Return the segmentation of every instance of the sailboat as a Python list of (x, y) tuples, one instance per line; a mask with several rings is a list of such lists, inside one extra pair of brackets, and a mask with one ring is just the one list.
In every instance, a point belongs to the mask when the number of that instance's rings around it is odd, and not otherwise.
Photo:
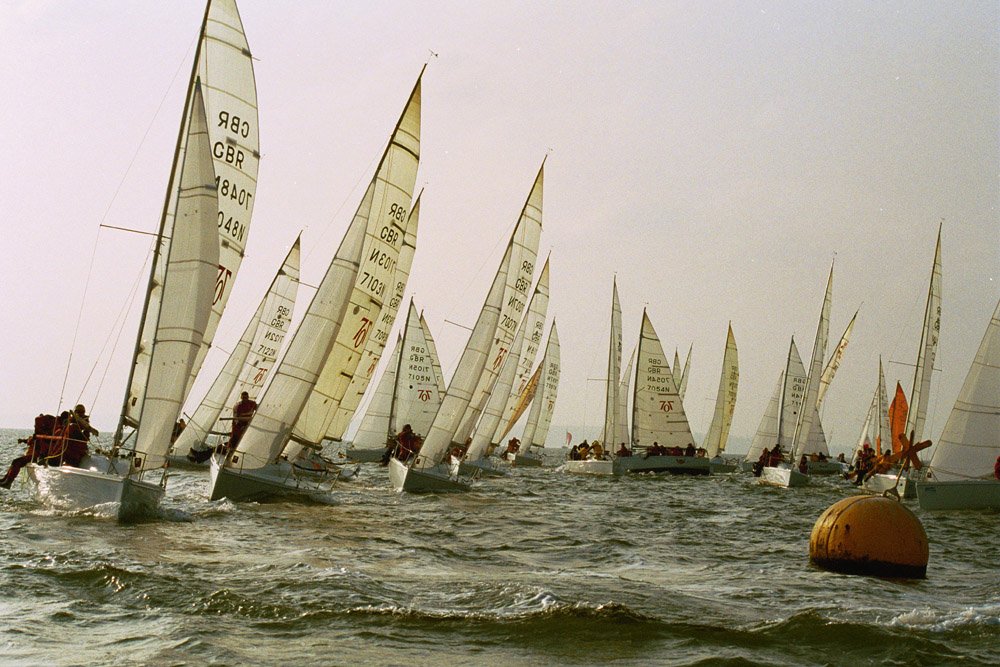
[[(125, 398), (110, 457), (93, 455), (80, 462), (93, 476), (55, 468), (37, 468), (31, 471), (43, 500), (70, 507), (117, 502), (119, 519), (156, 507), (165, 487), (165, 458), (178, 414), (211, 344), (243, 256), (252, 214), (259, 161), (257, 102), (251, 55), (234, 0), (215, 0), (207, 3), (188, 87), (167, 190)], [(210, 268), (206, 314), (202, 310), (206, 265)], [(159, 473), (159, 482), (149, 481)]]
[(168, 459), (172, 466), (208, 468), (208, 458), (215, 447), (228, 439), (231, 430), (228, 410), (244, 391), (256, 401), (274, 363), (292, 317), (299, 276), (300, 238), (296, 238), (255, 313), (247, 325), (239, 341), (201, 402), (174, 443)]
[[(941, 311), (941, 281), (942, 277), (941, 254), (941, 227), (939, 226), (920, 340), (914, 374), (914, 378), (909, 400), (909, 409), (904, 433), (914, 444), (922, 439), (929, 399), (933, 367), (938, 345)], [(908, 475), (901, 477), (894, 472), (871, 475), (863, 485), (869, 491), (880, 494), (891, 488), (896, 488), (900, 496), (906, 498), (913, 498), (916, 493), (913, 480)], [(891, 444), (896, 451), (900, 445), (895, 439)], [(897, 479), (902, 488), (897, 488)]]
[(553, 320), (542, 361), (529, 383), (531, 387), (530, 408), (518, 451), (510, 457), (514, 467), (537, 467), (542, 465), (542, 458), (532, 453), (532, 448), (543, 447), (550, 427), (556, 399), (560, 374), (560, 346), (555, 321)]
[(706, 455), (710, 460), (711, 473), (727, 473), (735, 471), (737, 464), (725, 462), (722, 455), (725, 450), (736, 402), (739, 379), (738, 351), (730, 322), (728, 330), (719, 385), (713, 418), (702, 446), (706, 451)]
[[(500, 476), (508, 474), (502, 467), (497, 467), (487, 453), (492, 438), (500, 429), (507, 402), (518, 373), (523, 369), (522, 355), (534, 355), (538, 347), (538, 341), (526, 347), (527, 332), (532, 331), (532, 337), (537, 335), (539, 325), (544, 326), (549, 297), (549, 262), (546, 260), (531, 298), (525, 315), (498, 376), (462, 461), (460, 474), (467, 475)], [(529, 369), (533, 361), (533, 357), (529, 362)], [(516, 406), (512, 406), (511, 417)]]
[(411, 298), (405, 324), (361, 422), (347, 455), (350, 460), (375, 462), (380, 460), (388, 447), (394, 446), (396, 435), (407, 423), (419, 438), (427, 433), (444, 395), (444, 384), (433, 341), (425, 319), (419, 314)]
[[(44, 503), (65, 509), (84, 509), (102, 505), (115, 508), (117, 519), (129, 519), (153, 513), (166, 491), (166, 455), (171, 434), (187, 390), (188, 375), (198, 353), (211, 308), (218, 269), (217, 200), (210, 145), (200, 82), (196, 80), (189, 102), (184, 141), (186, 147), (176, 173), (177, 181), (175, 216), (163, 216), (154, 248), (154, 257), (142, 315), (143, 321), (156, 320), (149, 349), (140, 355), (144, 341), (142, 333), (150, 330), (141, 324), (132, 366), (145, 362), (141, 400), (132, 401), (136, 385), (130, 382), (111, 455), (90, 454), (82, 459), (80, 466), (31, 464), (28, 473)], [(122, 436), (126, 424), (133, 429), (127, 439)], [(131, 416), (141, 414), (141, 421)]]
[(622, 350), (622, 314), (615, 277), (613, 285), (605, 401), (605, 415), (601, 441), (596, 443), (602, 447), (601, 453), (595, 454), (592, 447), (585, 459), (570, 459), (562, 466), (565, 472), (577, 474), (610, 475), (614, 473), (614, 466), (610, 453), (602, 450), (617, 439), (618, 432), (616, 425), (619, 420), (619, 378)]
[(459, 477), (460, 459), (453, 454), (460, 454), (489, 397), (515, 336), (520, 314), (526, 306), (527, 293), (532, 281), (542, 225), (543, 161), (507, 246), (504, 255), (444, 398), (418, 454), (405, 461), (393, 456), (389, 462), (390, 483), (397, 491), (416, 492), (464, 492), (470, 488), (470, 481)]
[(319, 448), (356, 370), (384, 304), (391, 296), (402, 246), (415, 246), (416, 220), (410, 212), (420, 152), (421, 81), (418, 77), (358, 208), (308, 308), (269, 384), (253, 417), (234, 451), (212, 458), (209, 495), (211, 500), (227, 497), (232, 501), (253, 500), (274, 496), (305, 497), (325, 496), (330, 490), (329, 483), (299, 473), (284, 452), (289, 445)]
[(928, 510), (978, 509), (987, 508), (1000, 509), (1000, 302), (998, 302), (979, 348), (933, 454), (925, 478), (916, 482), (917, 496), (920, 508)]
[[(650, 472), (693, 475), (710, 475), (710, 462), (708, 456), (697, 456), (694, 441), (679, 393), (660, 341), (648, 315), (644, 309), (636, 361), (636, 374), (633, 393), (631, 443), (634, 450), (645, 449), (643, 456), (636, 451), (630, 456), (615, 456), (613, 469), (615, 474)], [(653, 447), (658, 446), (668, 453), (658, 453)]]
[[(759, 479), (760, 484), (787, 488), (808, 484), (808, 475), (798, 469), (800, 457), (803, 453), (816, 415), (825, 355), (827, 346), (832, 292), (833, 266), (831, 267), (813, 347), (810, 364), (800, 396), (798, 413), (791, 442), (791, 455), (788, 462), (764, 466)], [(791, 374), (786, 368), (786, 384)], [(779, 444), (781, 440), (781, 421), (779, 423)], [(791, 363), (791, 351), (788, 362)]]

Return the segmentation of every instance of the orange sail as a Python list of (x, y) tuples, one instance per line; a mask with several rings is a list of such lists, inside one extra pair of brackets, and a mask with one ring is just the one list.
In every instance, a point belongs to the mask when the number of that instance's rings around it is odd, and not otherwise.
[[(908, 406), (906, 397), (898, 381), (894, 398), (888, 410), (888, 417), (890, 425), (891, 435), (891, 447), (893, 452), (899, 454), (902, 449), (902, 444), (899, 436), (904, 435), (908, 410)], [(879, 445), (876, 450), (881, 453)]]

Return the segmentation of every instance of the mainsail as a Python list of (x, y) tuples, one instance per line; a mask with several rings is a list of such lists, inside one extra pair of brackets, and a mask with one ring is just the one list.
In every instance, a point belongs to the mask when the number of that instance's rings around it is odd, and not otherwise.
[(532, 446), (544, 446), (546, 437), (550, 426), (557, 394), (560, 372), (560, 347), (555, 323), (553, 320), (542, 363), (539, 367), (542, 371), (522, 438), (521, 452), (528, 452)]
[(805, 452), (809, 435), (817, 408), (821, 378), (828, 340), (830, 311), (832, 294), (833, 267), (831, 267), (814, 343), (810, 365), (805, 385), (801, 406), (792, 441), (792, 462), (795, 463), (800, 455)]
[(633, 400), (632, 443), (646, 447), (657, 443), (662, 446), (686, 448), (694, 442), (680, 397), (660, 342), (646, 311), (644, 310), (637, 356), (637, 369)]
[(934, 260), (928, 292), (920, 344), (914, 376), (913, 386), (910, 396), (910, 409), (906, 424), (907, 437), (913, 432), (912, 442), (918, 442), (922, 439), (929, 399), (930, 386), (940, 329), (941, 305), (941, 228), (939, 227)]
[(613, 292), (606, 389), (605, 417), (602, 442), (606, 444), (614, 441), (618, 433), (616, 426), (618, 420), (619, 402), (618, 397), (622, 350), (622, 315), (617, 288), (616, 279), (613, 279)]
[(615, 431), (615, 441), (608, 443), (609, 447), (616, 444), (627, 444), (631, 442), (631, 435), (629, 427), (628, 410), (628, 399), (631, 393), (633, 377), (633, 368), (637, 345), (633, 350), (620, 380), (617, 395), (617, 407)]

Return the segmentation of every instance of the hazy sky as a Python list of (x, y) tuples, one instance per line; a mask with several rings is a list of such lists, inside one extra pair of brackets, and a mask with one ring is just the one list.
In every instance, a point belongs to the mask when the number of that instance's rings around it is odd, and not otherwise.
[[(629, 351), (645, 305), (666, 349), (695, 347), (686, 408), (694, 432), (707, 430), (719, 378), (727, 322), (732, 321), (742, 371), (732, 434), (752, 437), (781, 370), (792, 333), (808, 359), (830, 262), (836, 257), (831, 335), (835, 340), (860, 305), (855, 335), (825, 405), (823, 420), (834, 451), (853, 446), (874, 390), (880, 353), (891, 385), (898, 378), (909, 393), (923, 311), (938, 225), (943, 218), (943, 325), (927, 428), (939, 435), (1000, 294), (1000, 4), (993, 2), (547, 2), (281, 2), (242, 0), (240, 10), (256, 65), (262, 156), (248, 255), (194, 397), (201, 395), (238, 337), (298, 230), (304, 229), (303, 280), (320, 280), (423, 63), (435, 52), (424, 78), (420, 186), (424, 186), (417, 254), (408, 289), (428, 318), (447, 372), (454, 368), (468, 332), (444, 320), (472, 325), (539, 164), (547, 152), (542, 253), (552, 252), (550, 315), (557, 316), (562, 346), (562, 378), (549, 445), (597, 435), (602, 417), (612, 276), (617, 274)], [(115, 323), (135, 282), (144, 279), (149, 237), (98, 229), (99, 223), (153, 231), (157, 226), (203, 5), (201, 0), (76, 2), (1, 0), (0, 219), (3, 246), (0, 293), (9, 331), (0, 370), (0, 427), (29, 427), (35, 413), (55, 411), (72, 349), (63, 406), (84, 401), (101, 430), (115, 427), (136, 332), (137, 306), (119, 336)], [(303, 289), (297, 315), (312, 295)]]

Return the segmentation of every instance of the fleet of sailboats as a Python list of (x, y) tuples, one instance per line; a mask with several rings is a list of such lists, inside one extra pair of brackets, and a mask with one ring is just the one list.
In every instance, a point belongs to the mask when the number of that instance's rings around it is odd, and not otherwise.
[[(465, 492), (481, 478), (509, 475), (508, 466), (540, 467), (560, 382), (560, 343), (554, 319), (544, 337), (550, 298), (549, 259), (534, 281), (542, 225), (544, 160), (536, 175), (453, 376), (447, 384), (428, 324), (410, 297), (404, 322), (395, 326), (415, 256), (421, 195), (414, 196), (420, 157), (421, 71), (357, 208), (296, 330), (289, 336), (299, 277), (300, 239), (296, 239), (236, 345), (182, 432), (177, 428), (182, 409), (214, 339), (244, 255), (251, 220), (260, 153), (252, 60), (234, 0), (209, 0), (189, 83), (121, 412), (110, 451), (89, 453), (76, 465), (30, 462), (28, 474), (43, 502), (72, 509), (108, 505), (121, 520), (154, 513), (166, 490), (168, 464), (209, 461), (209, 500), (253, 501), (274, 496), (316, 498), (331, 493), (337, 466), (311, 466), (326, 442), (340, 443), (355, 424), (348, 458), (383, 462), (394, 490), (409, 492)], [(740, 374), (737, 344), (729, 323), (711, 425), (698, 448), (684, 407), (693, 345), (683, 363), (676, 347), (672, 366), (647, 311), (643, 310), (638, 342), (623, 371), (623, 319), (616, 278), (612, 290), (603, 422), (599, 437), (562, 464), (565, 472), (592, 475), (655, 473), (704, 475), (734, 472), (737, 465), (724, 457), (737, 401)], [(866, 477), (865, 489), (879, 493), (902, 486), (898, 494), (932, 510), (1000, 507), (1000, 312), (999, 302), (924, 476), (888, 471)], [(844, 465), (830, 460), (821, 407), (851, 338), (857, 311), (827, 361), (833, 273), (831, 266), (808, 365), (802, 362), (794, 337), (745, 461), (765, 485), (789, 488), (807, 484), (811, 475), (843, 472)], [(906, 446), (924, 436), (941, 316), (941, 233), (939, 229), (909, 404), (900, 384), (890, 405), (881, 358), (876, 386), (857, 445), (901, 457)], [(235, 436), (228, 410), (244, 392), (257, 406), (242, 437)], [(412, 433), (419, 447), (401, 447), (400, 432)], [(523, 419), (523, 435), (502, 444)], [(382, 359), (393, 332), (398, 331), (388, 359)]]

